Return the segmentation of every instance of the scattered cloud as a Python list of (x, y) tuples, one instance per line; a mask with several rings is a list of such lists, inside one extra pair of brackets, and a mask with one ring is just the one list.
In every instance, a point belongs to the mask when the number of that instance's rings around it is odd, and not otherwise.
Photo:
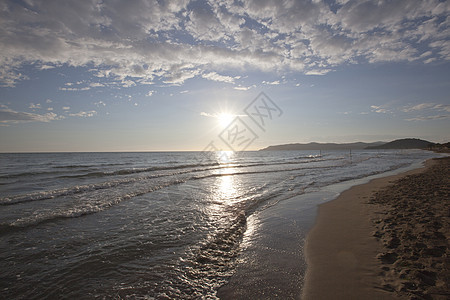
[[(442, 112), (446, 113), (450, 113), (450, 105), (433, 103), (431, 102), (427, 102), (418, 104), (415, 105), (405, 106), (401, 111), (410, 115), (413, 114), (419, 114), (419, 115), (409, 117), (404, 119), (407, 121), (424, 121), (433, 120), (446, 119), (450, 118), (450, 114), (442, 114)], [(435, 114), (439, 112), (441, 114)]]
[(377, 106), (373, 105), (370, 107), (372, 111), (373, 112), (386, 114), (384, 113), (388, 113), (392, 112), (388, 109), (381, 107), (383, 106)]
[(64, 111), (70, 110), (70, 107), (69, 106), (66, 106), (62, 107), (62, 110), (66, 110)]
[[(389, 107), (389, 110), (386, 105), (382, 105), (378, 106), (374, 105), (370, 106), (372, 112), (384, 114), (388, 113), (393, 114), (399, 113), (404, 115), (402, 120), (411, 121), (423, 121), (445, 119), (450, 118), (450, 114), (444, 114), (450, 112), (450, 105), (429, 102), (422, 103), (400, 107)], [(366, 114), (365, 112), (360, 114)]]
[(216, 81), (221, 82), (229, 83), (234, 84), (234, 78), (230, 76), (227, 76), (221, 75), (215, 72), (209, 72), (211, 73), (202, 74), (202, 77), (208, 80)]
[(206, 117), (217, 117), (217, 115), (216, 114), (212, 114), (205, 112), (200, 112), (200, 115)]
[(60, 87), (59, 90), (64, 91), (84, 91), (89, 90), (92, 88), (90, 87), (84, 87), (78, 88), (74, 87), (76, 88), (69, 87), (71, 88)]
[(136, 83), (134, 81), (130, 80), (122, 80), (122, 82), (121, 82), (123, 87), (129, 87), (136, 86)]
[(409, 112), (427, 110), (433, 110), (450, 112), (450, 105), (439, 104), (433, 103), (422, 103), (412, 106), (407, 106), (402, 109), (403, 112)]
[(90, 83), (89, 87), (93, 88), (98, 87), (104, 87), (105, 85), (101, 83), (95, 82), (94, 83)]
[[(294, 0), (278, 1), (273, 0), (215, 1), (199, 0), (194, 4), (188, 0), (172, 1), (140, 0), (124, 3), (120, 1), (85, 1), (67, 0), (64, 5), (56, 5), (51, 1), (9, 1), (2, 5), (0, 16), (2, 20), (2, 33), (0, 37), (0, 85), (10, 87), (28, 78), (21, 70), (23, 66), (31, 65), (40, 70), (45, 70), (62, 66), (89, 67), (93, 76), (119, 82), (123, 88), (140, 84), (153, 84), (154, 80), (178, 85), (191, 78), (199, 76), (210, 80), (233, 83), (237, 77), (220, 75), (210, 70), (222, 70), (228, 73), (245, 69), (282, 72), (291, 71), (314, 75), (323, 75), (343, 64), (413, 61), (425, 63), (450, 60), (450, 22), (448, 18), (450, 7), (448, 1), (430, 0), (362, 1), (298, 1)], [(78, 91), (101, 86), (98, 82), (85, 87), (72, 87), (68, 85), (60, 90)]]
[(331, 69), (316, 69), (314, 70), (310, 70), (305, 72), (306, 75), (325, 75), (331, 71)]
[(54, 102), (50, 99), (46, 99), (46, 101), (44, 102), (49, 103), (47, 104)]
[(92, 117), (98, 114), (97, 113), (97, 112), (93, 110), (91, 111), (81, 111), (77, 113), (68, 114), (70, 115), (68, 116), (77, 117)]
[(42, 109), (41, 104), (37, 103), (39, 104), (30, 103), (29, 108), (32, 109), (41, 109), (41, 107)]
[(269, 85), (279, 85), (280, 83), (280, 81), (278, 80), (270, 82), (265, 81), (261, 82), (264, 84)]
[(51, 65), (43, 65), (38, 68), (41, 70), (46, 70), (55, 68), (55, 66)]
[(145, 95), (148, 97), (150, 97), (156, 92), (154, 90), (152, 90), (148, 91), (149, 92)]
[(449, 119), (450, 117), (449, 115), (432, 115), (434, 116), (429, 116), (417, 117), (405, 119), (407, 121), (423, 121), (432, 120), (445, 119)]
[(4, 124), (17, 123), (40, 122), (47, 122), (64, 119), (64, 116), (57, 115), (56, 113), (50, 112), (44, 114), (40, 114), (25, 112), (16, 111), (9, 109), (0, 109), (0, 123)]
[(233, 87), (233, 89), (242, 91), (246, 91), (254, 87), (255, 86), (247, 86), (249, 87), (241, 86), (235, 86), (237, 87)]
[(102, 106), (106, 106), (106, 103), (102, 101), (97, 101), (99, 102), (95, 102), (94, 105), (96, 105), (98, 107)]
[[(224, 114), (218, 113), (212, 113), (204, 112), (200, 112), (200, 116), (202, 116), (212, 118), (219, 118)], [(229, 113), (225, 114), (234, 117), (247, 117), (247, 115), (231, 114)]]

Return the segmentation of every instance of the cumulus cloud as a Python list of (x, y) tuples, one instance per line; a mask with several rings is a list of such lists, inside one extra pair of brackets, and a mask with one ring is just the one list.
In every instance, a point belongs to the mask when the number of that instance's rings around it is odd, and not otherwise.
[(227, 83), (231, 83), (233, 84), (235, 79), (233, 78), (234, 77), (221, 75), (215, 72), (209, 72), (211, 73), (203, 74), (202, 73), (202, 77), (208, 80), (223, 82)]
[(89, 86), (93, 88), (98, 87), (104, 87), (104, 84), (96, 82), (92, 83), (91, 82)]
[[(232, 83), (234, 77), (215, 74), (211, 70), (222, 70), (228, 74), (233, 70), (288, 71), (300, 71), (308, 74), (321, 75), (342, 64), (371, 63), (390, 61), (418, 61), (425, 63), (450, 60), (450, 5), (448, 1), (430, 0), (408, 0), (386, 1), (362, 0), (313, 1), (307, 0), (252, 0), (240, 1), (222, 0), (178, 1), (138, 0), (134, 1), (66, 0), (62, 6), (59, 0), (33, 1), (3, 1), (0, 11), (2, 25), (0, 29), (0, 86), (13, 86), (19, 81), (27, 79), (22, 68), (28, 64), (42, 70), (64, 66), (89, 67), (92, 76), (115, 81), (119, 86), (128, 87), (140, 84), (152, 84), (155, 79), (170, 84), (180, 84), (193, 77), (202, 76), (210, 80)], [(61, 91), (78, 91), (101, 86), (105, 83), (92, 83), (87, 86), (64, 86)]]

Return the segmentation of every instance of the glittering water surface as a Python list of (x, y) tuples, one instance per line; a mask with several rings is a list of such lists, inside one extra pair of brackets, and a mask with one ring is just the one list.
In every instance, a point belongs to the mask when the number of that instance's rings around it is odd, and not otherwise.
[(335, 183), (348, 181), (400, 168), (433, 156), (433, 153), (421, 151), (360, 151), (319, 153), (311, 151), (282, 151), (278, 152), (201, 153), (197, 152), (133, 153), (63, 153), (41, 154), (0, 154), (0, 299), (85, 298), (201, 298), (230, 297), (230, 287), (243, 295), (275, 295), (291, 298), (300, 293), (305, 266), (302, 249), (307, 230), (314, 220), (312, 211), (320, 200), (323, 188)]

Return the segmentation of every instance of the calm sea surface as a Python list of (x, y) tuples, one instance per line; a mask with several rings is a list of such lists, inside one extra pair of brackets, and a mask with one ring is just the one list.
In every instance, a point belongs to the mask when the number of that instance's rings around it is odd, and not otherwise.
[(304, 236), (314, 220), (315, 206), (325, 199), (319, 195), (331, 185), (405, 167), (437, 155), (426, 151), (355, 151), (351, 153), (336, 151), (323, 152), (320, 156), (318, 151), (282, 151), (278, 152), (201, 153), (197, 152), (133, 153), (96, 153), (0, 154), (0, 299), (48, 299), (52, 298), (95, 299), (126, 298), (154, 299), (231, 297), (231, 290), (268, 299), (275, 295), (284, 298), (296, 298), (301, 290), (305, 268), (303, 253)]

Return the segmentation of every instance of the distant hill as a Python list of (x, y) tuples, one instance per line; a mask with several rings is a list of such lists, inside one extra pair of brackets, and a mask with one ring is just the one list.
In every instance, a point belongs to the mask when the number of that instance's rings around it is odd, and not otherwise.
[(406, 139), (401, 139), (395, 140), (381, 145), (369, 146), (365, 148), (367, 149), (426, 149), (431, 148), (434, 144), (434, 143), (424, 140), (412, 138), (408, 138)]
[(260, 150), (261, 151), (282, 151), (305, 150), (341, 150), (374, 149), (430, 149), (437, 144), (424, 140), (412, 138), (407, 138), (405, 139), (400, 139), (389, 142), (382, 142), (366, 143), (362, 142), (348, 143), (319, 143), (313, 142), (305, 144), (299, 143), (276, 145), (270, 146)]
[(365, 142), (345, 143), (340, 144), (336, 143), (319, 143), (313, 142), (311, 143), (303, 144), (299, 143), (287, 144), (270, 146), (260, 150), (261, 151), (282, 151), (305, 150), (348, 150), (365, 149), (368, 147), (373, 147), (385, 144), (385, 142), (363, 143)]

